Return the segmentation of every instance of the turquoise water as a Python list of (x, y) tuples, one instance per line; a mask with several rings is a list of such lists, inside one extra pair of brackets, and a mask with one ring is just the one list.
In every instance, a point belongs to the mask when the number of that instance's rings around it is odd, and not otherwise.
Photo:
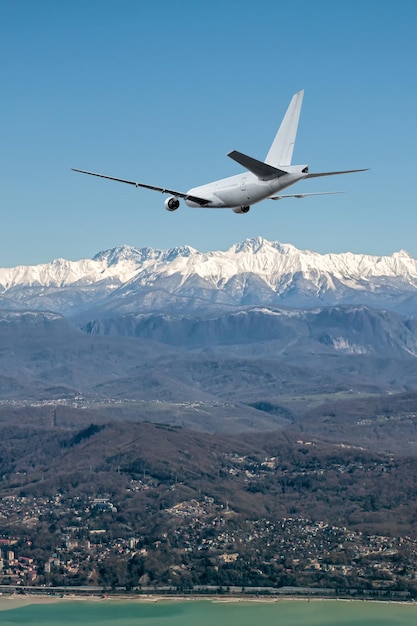
[(258, 625), (263, 626), (417, 626), (417, 606), (366, 602), (316, 601), (309, 602), (291, 601), (281, 601), (276, 603), (187, 601), (150, 603), (133, 601), (125, 602), (107, 600), (100, 602), (77, 601), (73, 602), (60, 601), (56, 603), (27, 605), (19, 608), (7, 608), (7, 604), (2, 603), (0, 613), (0, 626), (55, 626), (96, 626), (100, 625), (131, 626), (250, 626)]

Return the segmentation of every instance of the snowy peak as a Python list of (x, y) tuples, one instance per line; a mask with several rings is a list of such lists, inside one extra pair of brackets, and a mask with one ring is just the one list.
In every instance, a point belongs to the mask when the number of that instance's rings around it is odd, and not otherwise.
[(267, 240), (260, 236), (251, 239), (247, 239), (240, 243), (236, 244), (230, 248), (229, 252), (238, 254), (241, 253), (250, 253), (255, 254), (262, 250), (264, 250), (271, 245)]
[(151, 248), (146, 248), (138, 249), (134, 247), (125, 245), (117, 247), (97, 253), (92, 260), (106, 265), (109, 267), (126, 261), (136, 263), (140, 263), (149, 258), (155, 258), (155, 251)]
[(99, 252), (93, 257), (93, 261), (106, 264), (108, 267), (117, 265), (123, 262), (129, 262), (137, 264), (139, 266), (148, 261), (157, 261), (162, 260), (167, 261), (171, 261), (178, 257), (188, 257), (198, 252), (190, 246), (181, 246), (164, 251), (158, 250), (148, 247), (138, 249), (132, 246), (125, 245), (117, 247), (104, 251)]
[(238, 243), (231, 247), (228, 252), (234, 254), (244, 253), (245, 254), (256, 254), (260, 253), (269, 254), (274, 254), (276, 250), (281, 254), (285, 255), (288, 254), (293, 254), (299, 251), (292, 244), (283, 244), (279, 242), (270, 242), (259, 235), (258, 237), (247, 239), (240, 243)]

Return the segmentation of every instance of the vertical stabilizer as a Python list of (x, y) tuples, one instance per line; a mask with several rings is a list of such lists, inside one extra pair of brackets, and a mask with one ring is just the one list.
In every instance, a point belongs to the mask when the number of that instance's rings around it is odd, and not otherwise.
[(274, 167), (286, 166), (291, 165), (292, 156), (294, 148), (299, 119), (304, 93), (303, 89), (294, 95), (292, 99), (269, 151), (265, 159), (265, 163)]

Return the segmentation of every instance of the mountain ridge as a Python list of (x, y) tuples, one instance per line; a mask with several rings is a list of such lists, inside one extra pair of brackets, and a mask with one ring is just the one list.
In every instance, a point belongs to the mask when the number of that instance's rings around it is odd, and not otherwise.
[(285, 306), (297, 308), (310, 308), (343, 304), (360, 304), (380, 308), (386, 308), (404, 314), (410, 314), (417, 310), (417, 260), (404, 250), (385, 256), (345, 253), (321, 254), (307, 250), (300, 250), (291, 244), (286, 244), (257, 237), (233, 245), (226, 251), (201, 252), (187, 245), (166, 250), (120, 246), (97, 253), (93, 258), (76, 261), (57, 259), (45, 264), (0, 269), (0, 295), (2, 308), (48, 309), (67, 315), (79, 315), (97, 307), (113, 312), (119, 308), (121, 312), (174, 310), (212, 308), (233, 308), (245, 306)]

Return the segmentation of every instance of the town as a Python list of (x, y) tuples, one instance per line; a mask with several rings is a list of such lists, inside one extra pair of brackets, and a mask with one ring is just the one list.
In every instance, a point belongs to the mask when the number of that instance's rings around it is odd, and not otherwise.
[[(173, 593), (219, 590), (271, 593), (304, 589), (306, 593), (349, 594), (376, 595), (410, 599), (417, 595), (417, 540), (409, 536), (378, 535), (295, 514), (286, 517), (242, 515), (236, 503), (218, 497), (179, 481), (177, 476), (161, 479), (144, 470), (142, 475), (127, 479), (124, 493), (99, 493), (92, 495), (74, 495), (72, 488), (49, 496), (22, 495), (29, 476), (17, 473), (12, 480), (20, 487), (12, 494), (3, 493), (0, 500), (1, 553), (0, 564), (0, 585), (4, 588), (22, 589), (87, 588), (93, 591), (132, 590), (138, 593), (166, 589)], [(230, 452), (223, 455), (222, 468), (228, 480), (242, 482), (251, 493), (262, 490), (267, 478), (271, 483), (278, 473), (290, 480), (323, 477), (330, 468), (283, 467), (276, 456), (257, 458)], [(378, 468), (376, 463), (351, 459), (347, 462), (333, 463), (332, 471), (339, 475), (361, 472), (387, 471), (387, 466)], [(298, 439), (295, 443), (300, 451), (314, 447), (315, 443)]]

